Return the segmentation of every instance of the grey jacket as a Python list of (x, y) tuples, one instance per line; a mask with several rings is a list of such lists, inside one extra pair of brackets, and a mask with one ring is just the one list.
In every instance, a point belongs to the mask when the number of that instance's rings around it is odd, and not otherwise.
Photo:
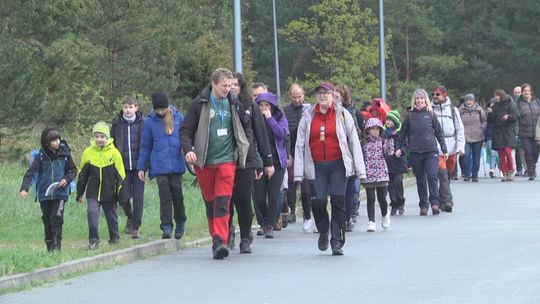
[[(336, 116), (336, 131), (347, 177), (355, 175), (359, 178), (366, 178), (366, 170), (362, 151), (353, 118), (349, 112), (342, 107), (334, 104)], [(310, 130), (316, 104), (312, 104), (303, 113), (298, 126), (297, 137), (295, 148), (294, 169), (294, 181), (301, 181), (304, 179), (311, 180), (315, 180), (315, 167), (309, 143), (309, 138)]]
[(485, 131), (487, 124), (487, 118), (486, 114), (482, 108), (478, 103), (475, 103), (472, 108), (468, 108), (464, 102), (459, 108), (459, 110), (464, 128), (465, 140), (467, 143), (482, 142), (485, 140)]
[[(448, 154), (452, 155), (458, 153), (465, 153), (465, 138), (463, 124), (457, 108), (452, 105), (450, 98), (447, 97), (443, 103), (439, 104), (434, 103), (432, 106), (434, 112), (440, 124), (443, 133)], [(438, 152), (442, 152), (440, 146)]]

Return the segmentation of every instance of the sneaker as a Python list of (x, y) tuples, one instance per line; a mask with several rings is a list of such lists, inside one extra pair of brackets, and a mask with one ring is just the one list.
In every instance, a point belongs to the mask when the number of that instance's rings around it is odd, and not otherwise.
[(508, 179), (506, 180), (510, 181), (513, 181), (515, 177), (515, 173), (514, 171), (510, 171), (508, 174)]
[(318, 247), (320, 251), (325, 251), (328, 249), (329, 237), (328, 233), (320, 233), (318, 241)]
[(269, 225), (267, 226), (265, 226), (264, 231), (264, 236), (265, 238), (270, 239), (274, 238), (273, 231), (273, 226)]
[(397, 215), (398, 209), (397, 207), (392, 207), (391, 210), (390, 215), (393, 216)]
[(495, 173), (494, 170), (490, 170), (489, 173), (490, 178), (494, 178), (495, 177)]
[(309, 218), (311, 219), (304, 220), (303, 225), (303, 231), (307, 233), (311, 232), (313, 229), (313, 218)]
[(281, 213), (281, 218), (282, 228), (286, 228), (287, 227), (289, 223), (288, 220), (289, 216), (289, 212), (285, 213)]
[(440, 212), (439, 206), (437, 205), (432, 205), (431, 210), (432, 208), (432, 214), (434, 215), (438, 215)]
[(257, 236), (264, 236), (264, 229), (262, 225), (261, 225), (259, 229), (256, 233)]
[(404, 206), (400, 206), (398, 212), (399, 215), (403, 215), (405, 211), (405, 207)]
[(472, 180), (472, 182), (479, 182), (479, 178), (477, 177), (473, 177)]
[(114, 245), (119, 244), (119, 239), (110, 239), (109, 241), (108, 239), (108, 244), (110, 245)]
[(420, 211), (420, 216), (426, 216), (428, 213), (428, 208), (421, 208)]
[(342, 256), (343, 254), (343, 250), (341, 244), (336, 244), (332, 243), (331, 245), (332, 251), (332, 255), (335, 256)]
[(376, 223), (372, 221), (369, 221), (368, 223), (367, 232), (376, 232)]
[(296, 223), (296, 217), (295, 213), (291, 213), (288, 219), (288, 223)]
[(388, 213), (387, 215), (382, 217), (382, 221), (381, 225), (383, 229), (387, 229), (389, 228), (391, 224), (390, 216)]
[(99, 248), (99, 241), (90, 241), (89, 244), (88, 249), (91, 250), (95, 250)]
[(161, 229), (163, 230), (162, 237), (162, 239), (171, 239), (172, 237), (172, 226), (165, 226)]
[(138, 229), (132, 229), (131, 234), (131, 238), (134, 239), (139, 239), (139, 234)]
[(350, 220), (346, 222), (346, 226), (345, 231), (348, 232), (352, 232), (354, 228), (354, 224), (353, 224), (352, 220)]
[(232, 250), (233, 249), (235, 248), (235, 228), (234, 224), (232, 224), (229, 229), (228, 246), (228, 248)]
[(463, 180), (463, 181), (468, 182), (470, 181), (470, 178), (469, 177), (465, 177)]
[(278, 216), (276, 222), (273, 226), (273, 230), (277, 231), (281, 231), (282, 227), (282, 220), (281, 216)]
[(132, 221), (131, 219), (127, 219), (125, 227), (125, 234), (131, 234), (132, 228)]
[(502, 173), (502, 176), (501, 181), (503, 182), (507, 182), (508, 180), (508, 173)]
[(240, 244), (239, 243), (240, 250), (240, 254), (251, 254), (252, 252), (252, 248), (251, 250), (250, 244), (251, 242), (249, 238), (242, 238)]
[(453, 206), (448, 204), (446, 204), (442, 210), (448, 213), (452, 213), (453, 209)]
[(185, 232), (185, 222), (179, 222), (181, 223), (177, 223), (175, 230), (175, 236), (174, 234), (175, 239), (180, 240), (183, 236)]

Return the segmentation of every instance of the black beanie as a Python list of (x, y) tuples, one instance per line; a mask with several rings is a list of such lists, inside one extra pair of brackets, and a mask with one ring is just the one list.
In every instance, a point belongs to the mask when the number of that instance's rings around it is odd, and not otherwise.
[(166, 94), (162, 92), (155, 92), (151, 94), (153, 109), (164, 108), (168, 108), (169, 106), (169, 100)]

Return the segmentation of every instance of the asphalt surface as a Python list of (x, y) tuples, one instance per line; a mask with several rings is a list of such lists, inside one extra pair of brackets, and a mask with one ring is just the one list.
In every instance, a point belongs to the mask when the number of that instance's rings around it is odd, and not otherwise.
[(302, 232), (301, 224), (290, 225), (281, 232), (275, 232), (275, 239), (255, 238), (252, 255), (240, 255), (237, 247), (227, 259), (220, 261), (212, 260), (210, 246), (179, 251), (173, 254), (165, 255), (23, 291), (0, 296), (0, 303), (138, 303), (396, 303), (540, 303), (540, 181), (529, 182), (525, 177), (504, 183), (497, 179), (482, 177), (479, 183), (453, 182), (455, 208), (453, 213), (422, 217), (418, 216), (416, 186), (406, 189), (406, 215), (392, 217), (392, 226), (385, 232), (380, 227), (380, 209), (376, 209), (378, 230), (374, 233), (365, 232), (367, 224), (365, 201), (361, 205), (361, 214), (354, 232), (347, 234), (344, 257), (331, 257), (331, 251), (321, 252), (317, 249), (317, 234)]

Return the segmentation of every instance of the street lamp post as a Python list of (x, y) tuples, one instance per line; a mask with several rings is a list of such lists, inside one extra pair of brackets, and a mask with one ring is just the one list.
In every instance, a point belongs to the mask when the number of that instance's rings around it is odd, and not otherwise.
[(234, 30), (233, 46), (234, 58), (234, 71), (241, 73), (243, 72), (242, 63), (242, 52), (241, 35), (242, 37), (241, 30), (241, 15), (240, 0), (234, 0), (233, 16), (234, 20), (233, 22)]
[(275, 0), (272, 1), (273, 9), (273, 18), (274, 40), (275, 60), (276, 90), (277, 96), (279, 101), (281, 96), (280, 89), (280, 74), (279, 65), (278, 44), (277, 30), (276, 13), (276, 7)]
[(379, 33), (380, 39), (380, 94), (381, 98), (386, 101), (386, 82), (385, 77), (386, 79), (385, 70), (385, 53), (384, 30), (384, 0), (379, 0), (379, 25), (380, 35)]

